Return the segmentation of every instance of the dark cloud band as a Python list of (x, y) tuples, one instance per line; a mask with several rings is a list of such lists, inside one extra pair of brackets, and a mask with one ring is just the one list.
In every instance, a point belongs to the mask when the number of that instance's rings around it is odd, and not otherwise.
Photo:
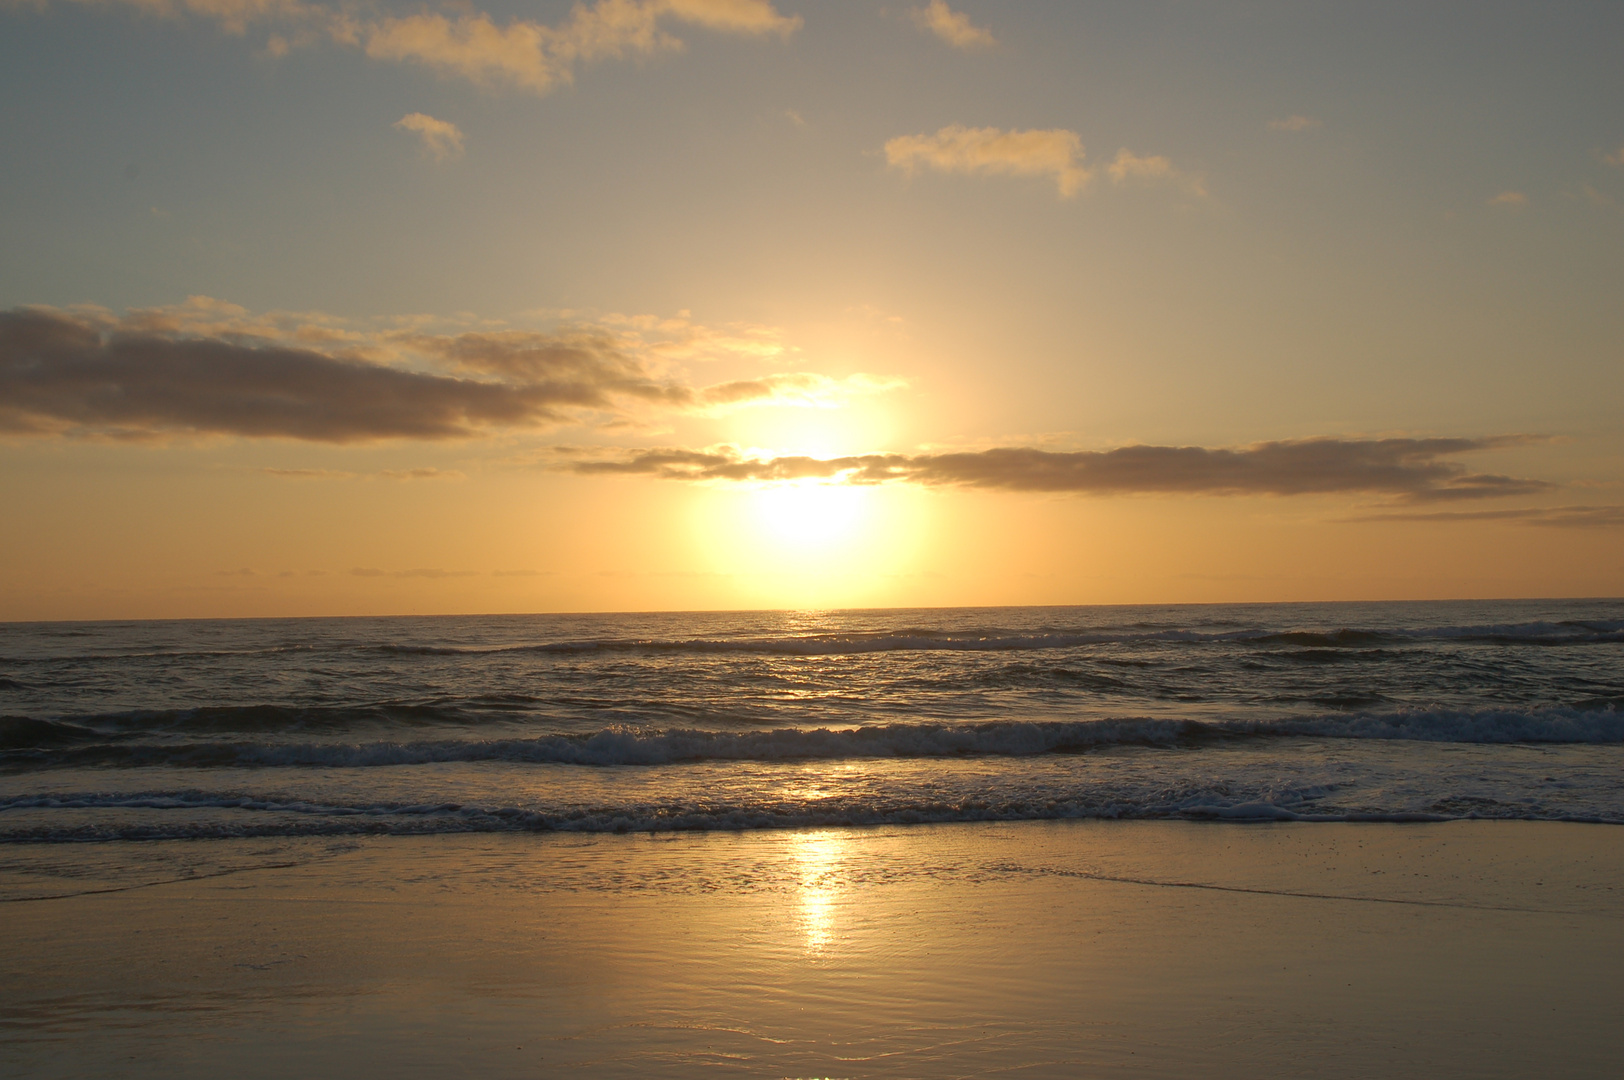
[[(115, 320), (43, 308), (0, 311), (0, 432), (143, 438), (179, 433), (274, 437), (341, 443), (393, 438), (426, 439), (466, 438), (497, 428), (532, 428), (636, 410), (703, 411), (767, 402), (795, 402), (886, 387), (881, 381), (839, 383), (819, 375), (785, 372), (708, 387), (690, 386), (659, 374), (659, 366), (604, 331), (464, 333), (453, 335), (402, 333), (360, 340), (372, 353), (408, 354), (430, 370), (413, 370), (246, 332), (194, 332), (139, 316)], [(354, 334), (337, 344), (355, 348)]]
[(103, 332), (85, 322), (46, 311), (0, 312), (0, 427), (16, 431), (72, 430), (136, 437), (174, 431), (286, 437), (334, 442), (393, 437), (432, 439), (465, 436), (490, 425), (528, 425), (555, 419), (559, 396), (545, 387), (488, 382), (397, 369), (285, 346), (248, 344), (215, 338), (181, 339), (156, 334)]
[(1328, 438), (1263, 443), (1243, 448), (1133, 446), (1107, 451), (1059, 452), (1017, 447), (970, 452), (913, 455), (879, 454), (823, 459), (807, 457), (750, 458), (723, 451), (650, 450), (621, 459), (574, 461), (563, 467), (579, 473), (634, 474), (695, 481), (770, 481), (822, 479), (858, 484), (897, 482), (1034, 492), (1240, 494), (1300, 495), (1330, 493), (1379, 493), (1419, 502), (1526, 494), (1552, 486), (1541, 481), (1470, 472), (1448, 457), (1520, 441), (1514, 437), (1471, 439), (1411, 439), (1347, 440)]

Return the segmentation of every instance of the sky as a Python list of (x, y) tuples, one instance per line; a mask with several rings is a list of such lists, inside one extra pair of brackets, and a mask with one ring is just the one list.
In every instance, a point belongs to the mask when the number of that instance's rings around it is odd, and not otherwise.
[(0, 0), (0, 620), (1624, 595), (1624, 7), (1615, 3), (1135, 2), (684, 0), (431, 4), (309, 0)]

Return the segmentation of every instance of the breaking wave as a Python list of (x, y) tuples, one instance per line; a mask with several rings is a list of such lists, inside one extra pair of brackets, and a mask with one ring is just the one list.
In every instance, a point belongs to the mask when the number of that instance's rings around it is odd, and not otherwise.
[(615, 726), (585, 735), (554, 734), (531, 738), (349, 742), (112, 742), (88, 728), (64, 722), (8, 719), (0, 762), (17, 768), (81, 765), (146, 765), (351, 768), (461, 762), (501, 762), (590, 766), (654, 766), (701, 761), (1018, 756), (1083, 752), (1116, 746), (1192, 746), (1222, 740), (1284, 737), (1492, 744), (1624, 744), (1624, 716), (1609, 703), (1598, 709), (1553, 708), (1528, 711), (1408, 711), (1379, 714), (1321, 715), (1274, 721), (1217, 721), (1138, 719), (1075, 721), (1003, 721), (963, 724), (910, 723), (874, 724), (851, 728), (791, 728), (738, 732), (685, 729), (652, 730)]

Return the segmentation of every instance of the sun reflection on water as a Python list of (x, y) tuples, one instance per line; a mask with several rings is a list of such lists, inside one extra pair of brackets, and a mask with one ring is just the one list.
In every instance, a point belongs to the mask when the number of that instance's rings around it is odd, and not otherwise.
[(808, 954), (818, 954), (835, 944), (840, 894), (843, 890), (841, 869), (845, 860), (847, 843), (841, 834), (833, 832), (818, 832), (799, 835), (792, 840), (791, 855), (797, 871), (800, 920), (805, 937), (804, 948)]

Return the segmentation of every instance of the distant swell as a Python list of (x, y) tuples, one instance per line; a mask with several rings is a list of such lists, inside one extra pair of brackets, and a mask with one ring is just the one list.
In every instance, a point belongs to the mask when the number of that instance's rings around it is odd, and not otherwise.
[(524, 652), (568, 654), (613, 652), (748, 653), (811, 656), (900, 651), (950, 651), (983, 652), (1043, 650), (1132, 643), (1232, 643), (1344, 649), (1427, 640), (1490, 644), (1567, 645), (1624, 642), (1624, 621), (1604, 620), (1592, 622), (1543, 622), (1431, 628), (1345, 629), (1329, 632), (1276, 632), (1257, 630), (1218, 632), (1149, 628), (1019, 633), (994, 628), (966, 631), (913, 630), (901, 632), (833, 634), (758, 638), (612, 639), (476, 648), (390, 644), (374, 646), (378, 651), (414, 655), (479, 655), (503, 652)]
[(86, 729), (47, 721), (10, 722), (9, 737), (34, 741), (0, 752), (0, 762), (16, 768), (82, 765), (277, 766), (357, 768), (459, 762), (501, 762), (590, 766), (657, 766), (700, 761), (1017, 756), (1081, 752), (1114, 746), (1190, 746), (1223, 739), (1287, 737), (1491, 744), (1530, 743), (1624, 744), (1624, 715), (1610, 706), (1594, 710), (1558, 708), (1529, 711), (1424, 711), (1303, 717), (1278, 721), (1115, 720), (946, 724), (877, 724), (847, 729), (793, 728), (738, 733), (687, 729), (656, 731), (611, 727), (589, 735), (499, 739), (446, 739), (412, 742), (166, 742), (102, 741), (73, 745)]
[[(1229, 644), (1326, 649), (1361, 649), (1425, 642), (1513, 646), (1557, 646), (1624, 643), (1624, 620), (1594, 620), (1425, 627), (1347, 628), (1331, 631), (1287, 631), (1256, 629), (1203, 631), (1142, 625), (1021, 632), (995, 626), (957, 630), (921, 629), (755, 637), (605, 638), (510, 644), (467, 645), (362, 642), (282, 643), (262, 649), (198, 650), (171, 649), (121, 650), (49, 657), (0, 657), (0, 665), (21, 665), (39, 663), (248, 658), (265, 656), (366, 654), (407, 657), (480, 657), (511, 653), (566, 656), (600, 654), (758, 654), (808, 657), (906, 651), (1007, 652), (1141, 644), (1192, 645)], [(2, 678), (0, 689), (22, 688), (13, 678)]]

